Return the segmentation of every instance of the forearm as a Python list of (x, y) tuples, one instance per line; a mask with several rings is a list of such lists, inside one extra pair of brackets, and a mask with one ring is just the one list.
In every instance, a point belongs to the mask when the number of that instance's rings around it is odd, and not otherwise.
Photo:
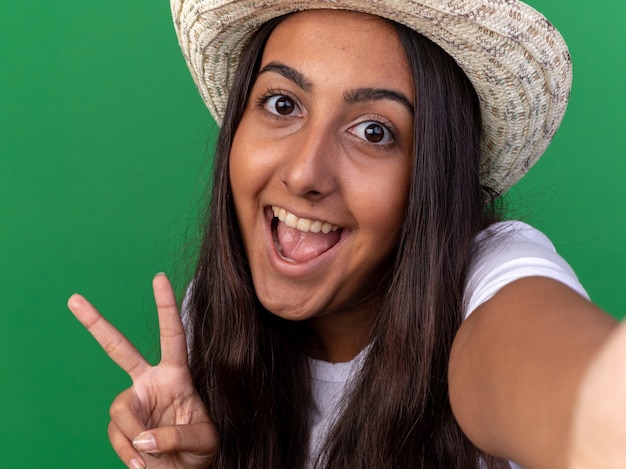
[(546, 278), (531, 277), (513, 282), (476, 310), (461, 327), (455, 339), (450, 361), (450, 397), (455, 415), (464, 431), (475, 444), (489, 453), (516, 460), (527, 469), (549, 468), (554, 469), (565, 467), (573, 413), (581, 380), (589, 363), (616, 325), (616, 321), (564, 285)]

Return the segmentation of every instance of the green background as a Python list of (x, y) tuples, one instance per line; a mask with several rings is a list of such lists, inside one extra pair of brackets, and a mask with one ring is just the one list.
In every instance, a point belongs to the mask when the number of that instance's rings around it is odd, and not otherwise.
[[(86, 295), (153, 360), (158, 354), (150, 281), (154, 272), (168, 271), (179, 292), (187, 280), (197, 241), (198, 208), (203, 198), (215, 128), (186, 70), (171, 24), (168, 2), (151, 0), (67, 0), (63, 2), (26, 0), (4, 3), (0, 17), (0, 280), (2, 310), (0, 314), (0, 467), (97, 468), (123, 467), (109, 446), (106, 431), (109, 403), (129, 382), (67, 311), (65, 301), (76, 290)], [(626, 216), (624, 188), (626, 173), (623, 111), (626, 107), (624, 22), (626, 5), (622, 0), (534, 0), (530, 3), (551, 18), (569, 43), (576, 73), (570, 106), (562, 126), (547, 154), (510, 193), (511, 214), (534, 224), (549, 235), (563, 256), (571, 263), (596, 303), (619, 318), (626, 313), (624, 286)]]

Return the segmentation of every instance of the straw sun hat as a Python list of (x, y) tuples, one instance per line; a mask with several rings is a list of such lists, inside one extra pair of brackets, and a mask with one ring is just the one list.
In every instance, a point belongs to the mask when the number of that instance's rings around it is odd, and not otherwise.
[(408, 26), (432, 40), (454, 58), (472, 82), (480, 100), (483, 125), (481, 178), (483, 183), (500, 193), (504, 192), (523, 176), (545, 151), (558, 127), (565, 111), (571, 87), (571, 62), (567, 47), (559, 33), (545, 17), (519, 0), (189, 0), (171, 0), (171, 7), (179, 42), (194, 80), (207, 106), (218, 124), (222, 121), (231, 84), (243, 46), (260, 25), (275, 17), (297, 11), (315, 9), (344, 9), (380, 16)]

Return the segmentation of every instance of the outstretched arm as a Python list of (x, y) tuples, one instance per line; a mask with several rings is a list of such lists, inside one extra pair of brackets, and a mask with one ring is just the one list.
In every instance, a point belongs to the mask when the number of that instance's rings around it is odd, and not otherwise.
[(454, 413), (464, 431), (477, 446), (491, 454), (514, 460), (527, 469), (601, 469), (626, 468), (626, 329), (601, 310), (563, 284), (547, 278), (529, 277), (511, 283), (474, 311), (461, 327), (454, 341), (449, 368), (450, 398)]
[(153, 286), (159, 321), (161, 349), (161, 362), (156, 366), (152, 366), (123, 335), (102, 316), (86, 299), (79, 295), (73, 295), (68, 302), (70, 310), (95, 338), (112, 360), (128, 373), (132, 380), (132, 386), (120, 394), (114, 401), (110, 410), (109, 438), (113, 447), (123, 462), (131, 469), (145, 468), (148, 461), (150, 468), (175, 469), (207, 468), (218, 448), (218, 438), (201, 399), (194, 388), (187, 361), (187, 350), (184, 332), (171, 286), (165, 275), (160, 274), (153, 279)]

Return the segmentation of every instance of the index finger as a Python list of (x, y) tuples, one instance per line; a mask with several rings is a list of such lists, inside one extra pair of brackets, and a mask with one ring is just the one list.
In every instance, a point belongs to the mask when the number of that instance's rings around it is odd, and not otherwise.
[(74, 315), (92, 335), (101, 346), (110, 358), (128, 374), (133, 380), (145, 370), (150, 365), (128, 339), (101, 315), (82, 295), (74, 294), (68, 299), (68, 307)]

